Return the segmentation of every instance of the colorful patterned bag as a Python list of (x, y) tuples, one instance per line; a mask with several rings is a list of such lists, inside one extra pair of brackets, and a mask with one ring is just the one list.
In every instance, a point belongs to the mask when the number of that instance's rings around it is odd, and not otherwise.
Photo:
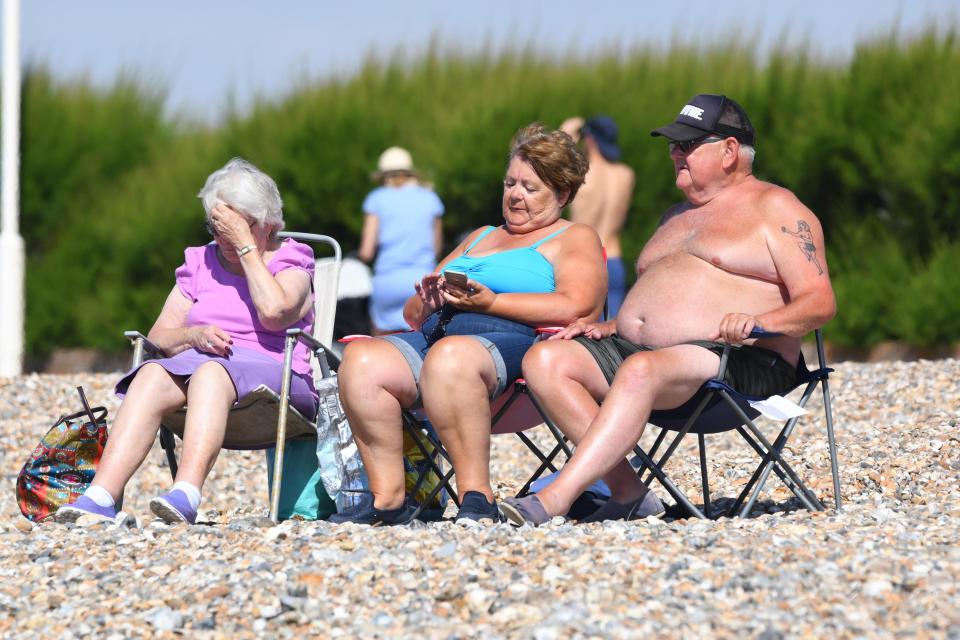
[(90, 408), (81, 386), (77, 388), (85, 410), (59, 418), (55, 424), (40, 441), (21, 470), (17, 482), (17, 501), (24, 516), (32, 521), (39, 522), (54, 514), (60, 506), (74, 501), (90, 486), (107, 440), (106, 407)]

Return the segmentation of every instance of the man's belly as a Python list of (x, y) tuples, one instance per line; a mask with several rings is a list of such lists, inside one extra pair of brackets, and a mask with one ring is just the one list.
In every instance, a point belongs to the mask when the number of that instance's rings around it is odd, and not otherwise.
[[(785, 302), (778, 286), (772, 283), (726, 271), (688, 254), (678, 254), (664, 259), (652, 265), (642, 274), (628, 294), (617, 318), (617, 331), (623, 337), (635, 343), (659, 347), (669, 346), (693, 340), (711, 339), (719, 327), (721, 319), (728, 313), (743, 313), (756, 316), (783, 306)], [(788, 342), (797, 344), (765, 345), (782, 353), (791, 360), (788, 354), (798, 347), (799, 340), (790, 338)]]

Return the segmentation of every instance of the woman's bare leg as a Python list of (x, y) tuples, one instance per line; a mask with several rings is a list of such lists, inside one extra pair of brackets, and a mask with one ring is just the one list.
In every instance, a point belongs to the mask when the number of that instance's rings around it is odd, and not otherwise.
[(469, 491), (481, 492), (490, 502), (494, 500), (489, 472), (491, 417), (490, 412), (490, 394), (497, 386), (497, 376), (493, 360), (487, 349), (476, 339), (466, 336), (451, 336), (438, 341), (428, 352), (421, 376), (421, 390), (425, 410), (450, 456), (455, 471), (458, 491), (462, 495)]
[(237, 399), (232, 380), (223, 366), (216, 362), (209, 362), (199, 366), (190, 379), (187, 390), (187, 412), (183, 444), (183, 452), (175, 481), (185, 481), (201, 489), (209, 472), (216, 460), (223, 444), (229, 410)]
[(165, 415), (183, 406), (186, 400), (185, 385), (157, 364), (146, 363), (137, 373), (130, 385), (111, 428), (109, 438), (92, 484), (98, 485), (110, 493), (115, 500), (121, 495), (127, 482), (141, 464), (150, 450), (157, 435), (161, 419)]
[(401, 409), (413, 405), (417, 396), (417, 387), (409, 366), (397, 347), (384, 340), (367, 339), (350, 343), (345, 350), (343, 359), (338, 371), (340, 397), (368, 476), (376, 508), (386, 510), (400, 508), (405, 496), (405, 478), (403, 466), (403, 437)]

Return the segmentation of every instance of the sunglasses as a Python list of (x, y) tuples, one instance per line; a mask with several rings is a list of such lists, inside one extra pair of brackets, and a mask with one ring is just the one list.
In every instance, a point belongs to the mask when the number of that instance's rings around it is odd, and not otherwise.
[(678, 151), (684, 154), (688, 154), (701, 145), (724, 140), (725, 138), (714, 136), (705, 136), (703, 137), (688, 141), (669, 141), (668, 144), (669, 152), (672, 153)]
[[(208, 233), (212, 236), (218, 235), (217, 231), (208, 219), (205, 224), (205, 228)], [(252, 228), (258, 221), (253, 221), (248, 224), (248, 228)]]

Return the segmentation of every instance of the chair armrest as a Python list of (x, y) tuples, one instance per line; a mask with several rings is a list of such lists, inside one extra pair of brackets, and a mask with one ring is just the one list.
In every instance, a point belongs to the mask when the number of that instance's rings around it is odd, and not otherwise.
[(564, 327), (554, 326), (549, 327), (540, 327), (535, 330), (538, 337), (544, 336), (555, 335), (565, 328)]
[(139, 341), (141, 341), (145, 351), (154, 355), (165, 356), (163, 350), (153, 343), (145, 336), (138, 331), (125, 331), (124, 336), (130, 340), (134, 346)]
[[(722, 381), (726, 371), (729, 353), (732, 346), (731, 344), (726, 344), (721, 355), (718, 373), (715, 379)], [(778, 332), (767, 331), (761, 328), (755, 327), (750, 333), (749, 338), (754, 339), (778, 337), (785, 334)]]
[(287, 337), (293, 337), (307, 346), (318, 359), (321, 369), (322, 374), (324, 378), (330, 377), (330, 369), (331, 359), (337, 368), (339, 365), (339, 358), (327, 347), (311, 335), (300, 328), (291, 328), (286, 331)]
[(343, 344), (348, 344), (355, 341), (360, 340), (372, 338), (374, 336), (363, 334), (352, 334), (341, 337), (337, 341)]
[(138, 367), (145, 359), (150, 359), (156, 357), (165, 357), (166, 353), (138, 331), (125, 331), (124, 336), (130, 340), (134, 350), (132, 361), (132, 367)]

